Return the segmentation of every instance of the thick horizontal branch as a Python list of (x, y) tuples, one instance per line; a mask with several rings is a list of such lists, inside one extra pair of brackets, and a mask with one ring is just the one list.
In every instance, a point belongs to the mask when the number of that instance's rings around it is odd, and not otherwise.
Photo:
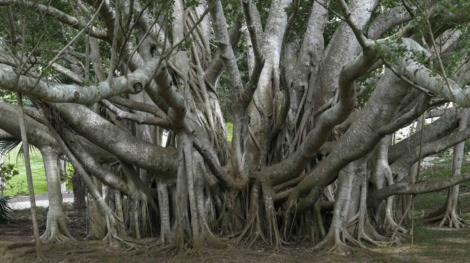
[(383, 136), (395, 132), (406, 125), (411, 123), (414, 120), (424, 113), (428, 107), (430, 99), (430, 97), (426, 95), (424, 95), (425, 97), (420, 101), (418, 103), (413, 109), (407, 112), (399, 117), (391, 123), (381, 127), (378, 131), (377, 133), (381, 136)]
[(122, 130), (83, 105), (69, 103), (65, 104), (56, 104), (57, 108), (61, 114), (61, 116), (73, 130), (87, 139), (94, 144), (113, 154), (118, 158), (126, 162), (144, 169), (155, 172), (161, 180), (171, 179), (175, 178), (177, 170), (177, 154), (174, 148), (165, 148), (146, 142), (131, 135)]
[[(58, 147), (54, 139), (49, 133), (48, 128), (38, 122), (32, 118), (26, 115), (25, 118), (25, 122), (28, 128), (27, 133), (29, 143), (39, 148), (42, 146), (49, 146)], [(21, 140), (20, 129), (18, 121), (18, 114), (17, 109), (13, 106), (4, 102), (0, 102), (0, 129), (15, 137), (16, 139)]]
[(395, 195), (399, 195), (420, 194), (432, 192), (442, 190), (464, 182), (470, 180), (470, 172), (460, 176), (454, 176), (448, 179), (435, 181), (426, 181), (416, 184), (412, 184), (411, 177), (406, 177), (400, 181), (392, 185), (371, 193), (368, 198), (368, 204), (374, 206), (378, 206), (382, 200), (390, 196)]
[(52, 102), (72, 102), (82, 104), (91, 104), (108, 97), (124, 93), (138, 93), (142, 91), (144, 87), (150, 83), (151, 78), (149, 77), (157, 65), (159, 61), (152, 60), (132, 73), (127, 76), (118, 77), (113, 79), (111, 83), (104, 81), (96, 85), (83, 87), (73, 84), (67, 84), (51, 83), (47, 81), (39, 81), (34, 78), (21, 75), (17, 84), (17, 75), (13, 72), (4, 70), (0, 70), (0, 88), (23, 93), (27, 95), (38, 97), (45, 101)]
[(462, 131), (457, 132), (435, 141), (424, 144), (420, 150), (420, 146), (417, 146), (411, 150), (409, 150), (404, 154), (395, 162), (391, 166), (393, 174), (407, 174), (411, 166), (421, 158), (422, 158), (438, 153), (455, 145), (470, 138), (470, 128)]
[[(457, 112), (453, 109), (448, 109), (446, 113), (440, 118), (429, 125), (424, 127), (422, 143), (426, 143), (435, 141), (445, 136), (454, 130), (458, 125), (459, 118), (456, 116)], [(414, 148), (420, 145), (421, 138), (421, 133), (416, 133), (396, 144), (389, 147), (388, 159), (390, 164), (394, 163), (397, 160), (408, 152), (410, 148)]]
[(83, 148), (77, 136), (72, 134), (71, 132), (65, 132), (63, 140), (67, 145), (68, 147), (77, 158), (84, 168), (89, 174), (92, 174), (105, 184), (110, 186), (126, 194), (130, 194), (131, 192), (127, 183), (120, 177), (114, 174), (110, 171), (104, 168)]
[(470, 89), (463, 90), (460, 84), (451, 79), (447, 79), (436, 72), (426, 67), (423, 63), (427, 62), (431, 56), (428, 50), (422, 47), (416, 42), (409, 38), (399, 38), (394, 41), (388, 39), (377, 41), (376, 50), (387, 62), (395, 67), (394, 70), (411, 83), (433, 94), (438, 95), (463, 107), (470, 107)]
[(17, 139), (14, 136), (5, 131), (1, 129), (0, 130), (0, 140), (6, 140)]

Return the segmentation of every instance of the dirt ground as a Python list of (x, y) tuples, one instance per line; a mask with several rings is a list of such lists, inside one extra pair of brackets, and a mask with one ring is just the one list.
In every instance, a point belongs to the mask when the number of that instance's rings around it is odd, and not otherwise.
[[(249, 249), (243, 246), (239, 246), (226, 250), (203, 248), (199, 254), (189, 253), (176, 254), (172, 249), (157, 250), (162, 246), (153, 245), (157, 243), (155, 239), (138, 240), (137, 249), (132, 249), (127, 246), (119, 247), (110, 247), (99, 241), (83, 241), (86, 231), (85, 210), (74, 210), (71, 205), (66, 205), (65, 212), (69, 229), (77, 241), (60, 244), (44, 244), (46, 262), (188, 262), (251, 262), (255, 263), (268, 262), (423, 262), (463, 262), (470, 257), (470, 252), (466, 249), (470, 242), (470, 231), (466, 229), (462, 230), (450, 230), (417, 223), (415, 241), (414, 246), (406, 242), (400, 247), (395, 246), (382, 248), (358, 249), (353, 254), (345, 256), (330, 254), (324, 252), (312, 251), (312, 245), (308, 242), (301, 242), (285, 245), (279, 250), (275, 251), (267, 244), (258, 243)], [(16, 218), (8, 223), (0, 223), (0, 262), (37, 262), (32, 240), (32, 229), (29, 210), (16, 211)], [(41, 233), (45, 228), (47, 210), (41, 207), (38, 214), (38, 221)]]

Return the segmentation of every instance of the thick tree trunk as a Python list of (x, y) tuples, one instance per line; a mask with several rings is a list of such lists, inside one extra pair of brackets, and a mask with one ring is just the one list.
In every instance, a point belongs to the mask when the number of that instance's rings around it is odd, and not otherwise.
[(74, 201), (73, 206), (78, 209), (81, 209), (86, 208), (86, 188), (85, 184), (78, 174), (74, 172), (71, 179), (72, 185), (72, 189), (74, 196)]
[(63, 242), (73, 240), (73, 238), (68, 230), (65, 219), (62, 206), (62, 195), (60, 187), (59, 158), (59, 154), (58, 150), (48, 147), (44, 147), (40, 149), (43, 159), (47, 179), (48, 191), (49, 207), (47, 217), (47, 222), (46, 229), (41, 238), (42, 241), (46, 243), (59, 242)]
[(333, 212), (333, 218), (327, 235), (324, 240), (315, 247), (317, 249), (325, 249), (333, 253), (346, 254), (350, 254), (353, 250), (345, 243), (348, 241), (354, 240), (347, 231), (348, 215), (351, 198), (352, 186), (354, 178), (353, 166), (351, 164), (341, 171), (338, 177), (339, 183), (339, 187)]
[[(105, 237), (107, 232), (106, 221), (102, 214), (96, 200), (90, 193), (87, 197), (88, 201), (87, 212), (87, 216), (89, 224), (89, 230), (86, 239), (93, 240), (101, 240)], [(100, 195), (102, 195), (102, 183), (97, 179), (93, 177), (93, 181)]]
[(340, 172), (338, 194), (334, 209), (332, 222), (328, 233), (324, 240), (315, 247), (318, 249), (326, 249), (331, 252), (341, 254), (348, 254), (352, 253), (352, 248), (350, 245), (361, 247), (365, 247), (363, 241), (376, 246), (380, 246), (387, 239), (376, 232), (375, 228), (371, 224), (367, 207), (368, 177), (367, 163), (368, 157), (367, 156), (351, 163)]

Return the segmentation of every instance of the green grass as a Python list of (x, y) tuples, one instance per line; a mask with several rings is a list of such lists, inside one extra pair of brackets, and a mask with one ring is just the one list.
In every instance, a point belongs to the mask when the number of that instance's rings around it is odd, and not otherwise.
[[(386, 248), (381, 251), (390, 257), (386, 262), (404, 262), (408, 263), (415, 262), (467, 262), (469, 257), (468, 247), (470, 244), (470, 226), (458, 230), (454, 229), (440, 228), (438, 223), (425, 223), (422, 219), (422, 215), (427, 215), (444, 205), (447, 199), (448, 189), (440, 191), (417, 195), (415, 197), (415, 201), (414, 212), (410, 212), (415, 216), (414, 225), (414, 245), (410, 244), (411, 238), (408, 236), (403, 243), (405, 246)], [(420, 181), (427, 182), (438, 180), (443, 180), (452, 176), (452, 156), (444, 156), (431, 161), (435, 165), (420, 175)], [(470, 219), (470, 182), (465, 182), (460, 185), (460, 192), (459, 202), (461, 217), (468, 223)], [(470, 172), (466, 160), (470, 157), (465, 155), (462, 173)], [(411, 229), (411, 222), (404, 223), (406, 229)]]
[(230, 123), (225, 124), (227, 125), (227, 139), (230, 143), (231, 142), (233, 134), (233, 125), (234, 124)]
[[(432, 161), (435, 165), (427, 169), (427, 171), (421, 174), (419, 178), (419, 182), (428, 182), (444, 180), (452, 177), (452, 166), (453, 158), (448, 156), (443, 157), (439, 158)], [(443, 190), (429, 193), (425, 194), (417, 195), (415, 201), (415, 208), (423, 211), (429, 213), (435, 210), (445, 203), (447, 198), (448, 188)], [(470, 208), (470, 200), (469, 196), (464, 194), (470, 191), (470, 182), (468, 181), (460, 184), (460, 190), (459, 192), (461, 196), (460, 201), (459, 201), (462, 208)], [(461, 175), (470, 171), (470, 170), (464, 161), (462, 166)], [(468, 156), (464, 156), (464, 160), (468, 159)]]
[[(429, 214), (445, 204), (447, 197), (448, 189), (439, 191), (415, 196), (415, 215), (417, 218), (415, 221), (415, 235), (414, 237), (416, 250), (405, 258), (398, 256), (400, 262), (413, 262), (413, 258), (417, 260), (416, 262), (423, 262), (430, 259), (441, 262), (463, 262), (468, 256), (467, 249), (470, 244), (470, 227), (457, 230), (452, 230), (438, 227), (440, 223), (427, 224), (418, 218), (423, 214)], [(425, 181), (442, 180), (452, 176), (452, 157), (447, 156), (432, 161), (435, 165), (420, 176), (421, 180)], [(470, 182), (465, 182), (460, 184), (459, 201), (461, 217), (469, 222), (470, 216)], [(470, 168), (466, 168), (466, 163), (464, 163), (461, 173), (469, 172)], [(464, 162), (469, 157), (464, 156)]]
[[(5, 163), (11, 163), (15, 165), (15, 169), (19, 170), (19, 175), (14, 176), (8, 183), (7, 187), (4, 191), (4, 195), (7, 196), (28, 195), (28, 186), (26, 176), (24, 161), (24, 157), (17, 157), (18, 155), (19, 147), (15, 147), (8, 155), (2, 157)], [(32, 172), (33, 182), (35, 194), (47, 193), (47, 183), (43, 164), (42, 157), (38, 150), (30, 151), (31, 168)]]

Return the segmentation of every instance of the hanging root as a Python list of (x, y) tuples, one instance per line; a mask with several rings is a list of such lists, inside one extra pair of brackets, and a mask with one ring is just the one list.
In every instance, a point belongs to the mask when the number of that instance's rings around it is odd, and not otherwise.
[[(264, 242), (266, 239), (263, 234), (263, 232), (261, 228), (259, 217), (259, 211), (256, 211), (251, 213), (249, 221), (245, 226), (238, 237), (236, 238), (235, 242), (238, 246), (242, 240), (252, 240), (250, 243), (249, 247), (251, 247), (255, 241), (259, 238), (262, 238)], [(250, 235), (247, 236), (248, 232)]]
[[(270, 242), (274, 246), (276, 250), (280, 248), (282, 240), (278, 228), (277, 220), (272, 197), (272, 189), (269, 185), (260, 183), (258, 180), (253, 186), (251, 194), (249, 218), (240, 234), (236, 240), (236, 244), (238, 244), (243, 240), (251, 243), (247, 247), (252, 247), (255, 242), (261, 239), (265, 242)], [(265, 218), (262, 218), (261, 213), (260, 202), (263, 202), (264, 206)], [(260, 188), (263, 190), (262, 201), (259, 200), (260, 193), (259, 192)]]
[(254, 234), (254, 240), (261, 236), (262, 236), (262, 231), (260, 226), (259, 217), (259, 191), (260, 185), (259, 181), (256, 181), (253, 186), (252, 191), (251, 189), (250, 206), (248, 220), (240, 234), (236, 239), (235, 243), (238, 244), (243, 240), (245, 240), (245, 236), (250, 232), (250, 234)]
[(119, 246), (126, 245), (131, 247), (135, 246), (134, 245), (123, 238), (127, 238), (127, 237), (123, 223), (119, 219), (114, 212), (109, 211), (105, 216), (107, 227), (107, 233), (105, 237), (104, 236), (103, 241), (108, 241), (111, 247), (115, 246)]
[(277, 221), (276, 214), (274, 210), (274, 205), (272, 197), (272, 188), (266, 184), (262, 184), (263, 193), (263, 197), (265, 209), (266, 217), (267, 229), (268, 237), (272, 245), (274, 241), (275, 249), (275, 250), (279, 250), (281, 243), (281, 239), (279, 231), (277, 225)]

